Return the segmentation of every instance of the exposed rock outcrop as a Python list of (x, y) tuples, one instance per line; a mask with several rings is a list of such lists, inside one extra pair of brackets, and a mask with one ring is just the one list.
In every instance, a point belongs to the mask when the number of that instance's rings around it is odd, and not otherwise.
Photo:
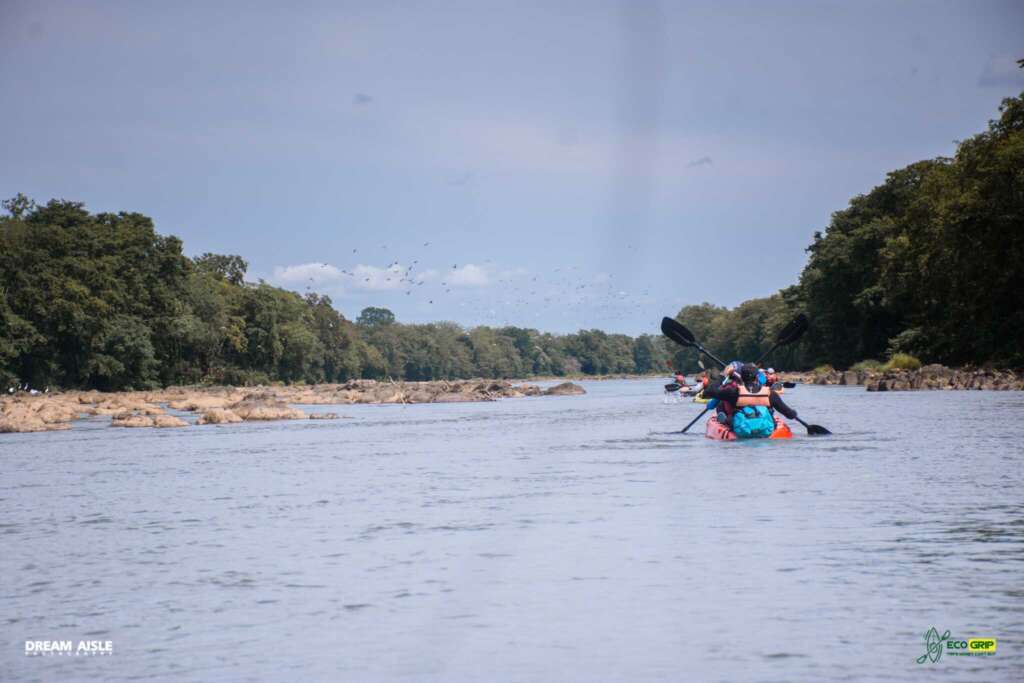
[(307, 414), (296, 405), (316, 405), (454, 403), (484, 401), (539, 395), (571, 395), (586, 393), (577, 384), (565, 383), (543, 392), (538, 386), (501, 380), (478, 380), (407, 382), (356, 380), (343, 383), (308, 386), (277, 386), (253, 388), (225, 387), (171, 387), (158, 391), (108, 393), (70, 391), (31, 396), (23, 394), (0, 396), (0, 432), (43, 431), (69, 428), (71, 422), (83, 416), (111, 416), (111, 426), (130, 428), (187, 426), (189, 422), (167, 413), (165, 408), (200, 414), (196, 424), (227, 424), (245, 421), (292, 419), (336, 419), (335, 413)]
[(197, 424), (201, 425), (208, 424), (225, 424), (238, 423), (244, 421), (238, 415), (229, 409), (217, 408), (211, 408), (203, 413), (198, 419)]
[(548, 396), (558, 396), (581, 395), (587, 392), (580, 386), (571, 382), (564, 382), (551, 387), (543, 391), (543, 395)]
[(970, 368), (954, 369), (933, 363), (916, 370), (844, 371), (831, 370), (817, 373), (785, 373), (785, 379), (820, 385), (864, 386), (867, 391), (959, 390), (1024, 390), (1024, 373), (1009, 370), (975, 369)]

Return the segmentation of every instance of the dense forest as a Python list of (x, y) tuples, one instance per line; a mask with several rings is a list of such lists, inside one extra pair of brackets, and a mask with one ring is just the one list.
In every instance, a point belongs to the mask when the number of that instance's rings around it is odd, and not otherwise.
[[(240, 256), (208, 254), (188, 259), (177, 237), (158, 235), (150, 218), (138, 213), (91, 214), (79, 203), (55, 199), (41, 206), (22, 195), (5, 202), (0, 224), (0, 385), (89, 387), (107, 390), (189, 383), (327, 382), (358, 378), (426, 379), (580, 374), (647, 373), (664, 369), (670, 353), (676, 368), (696, 369), (696, 356), (651, 336), (631, 337), (591, 330), (560, 336), (516, 327), (465, 329), (453, 323), (402, 325), (387, 308), (367, 308), (352, 322), (337, 311), (327, 296), (296, 293), (245, 279), (247, 264)], [(959, 143), (954, 157), (921, 161), (888, 174), (885, 182), (834, 214), (825, 231), (816, 233), (798, 283), (772, 296), (748, 301), (731, 310), (709, 304), (682, 307), (678, 315), (707, 346), (730, 359), (756, 357), (795, 312), (806, 311), (813, 325), (800, 344), (779, 351), (771, 362), (795, 370), (825, 363), (838, 367), (908, 352), (930, 363), (1024, 365), (1024, 281), (1024, 99), (1006, 99), (988, 130)]]

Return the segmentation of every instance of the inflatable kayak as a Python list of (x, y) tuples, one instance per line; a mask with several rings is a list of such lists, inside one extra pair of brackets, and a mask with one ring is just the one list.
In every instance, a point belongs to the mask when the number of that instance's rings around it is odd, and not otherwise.
[[(706, 437), (715, 440), (737, 440), (737, 435), (727, 427), (718, 422), (717, 417), (713, 416), (707, 421), (706, 430)], [(769, 438), (772, 439), (787, 439), (792, 437), (792, 432), (786, 423), (776, 415), (775, 418), (775, 429)]]
[(710, 399), (706, 398), (705, 398), (701, 395), (699, 394), (693, 398), (692, 401), (696, 403), (699, 403), (704, 404), (708, 403)]

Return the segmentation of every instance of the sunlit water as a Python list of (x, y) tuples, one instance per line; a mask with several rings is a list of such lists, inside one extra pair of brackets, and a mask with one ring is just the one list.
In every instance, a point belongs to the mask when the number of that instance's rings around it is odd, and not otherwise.
[[(703, 406), (662, 403), (661, 379), (585, 383), (588, 396), (515, 399), (481, 404), (331, 407), (347, 419), (152, 430), (113, 430), (99, 417), (68, 432), (0, 436), (0, 680), (543, 681), (1020, 680), (1024, 675), (1024, 496), (1021, 440), (1024, 394), (983, 392), (868, 393), (858, 388), (799, 387), (786, 395), (804, 418), (834, 430), (831, 438), (810, 438), (795, 424), (793, 441), (725, 443), (665, 432), (685, 425)], [(918, 665), (931, 626), (954, 637), (996, 637), (999, 649), (993, 658), (948, 657)], [(25, 639), (112, 639), (115, 652), (105, 657), (26, 657)]]

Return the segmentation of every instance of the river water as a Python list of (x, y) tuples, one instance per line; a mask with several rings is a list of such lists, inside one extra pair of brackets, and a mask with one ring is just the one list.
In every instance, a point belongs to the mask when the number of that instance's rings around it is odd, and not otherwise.
[[(0, 436), (0, 680), (7, 681), (477, 681), (732, 681), (1021, 680), (1024, 675), (1024, 483), (1020, 429), (1024, 394), (986, 392), (868, 393), (858, 388), (800, 386), (786, 395), (803, 418), (834, 430), (832, 438), (808, 438), (797, 424), (793, 441), (725, 443), (674, 433), (703, 406), (662, 403), (661, 379), (584, 382), (587, 396), (527, 398), (480, 404), (314, 407), (343, 414), (344, 419), (153, 430), (110, 429), (103, 417), (79, 423), (69, 432)], [(995, 637), (996, 655), (915, 661), (926, 652), (924, 633), (932, 627), (957, 639)], [(110, 656), (25, 656), (25, 640), (112, 640)]]

